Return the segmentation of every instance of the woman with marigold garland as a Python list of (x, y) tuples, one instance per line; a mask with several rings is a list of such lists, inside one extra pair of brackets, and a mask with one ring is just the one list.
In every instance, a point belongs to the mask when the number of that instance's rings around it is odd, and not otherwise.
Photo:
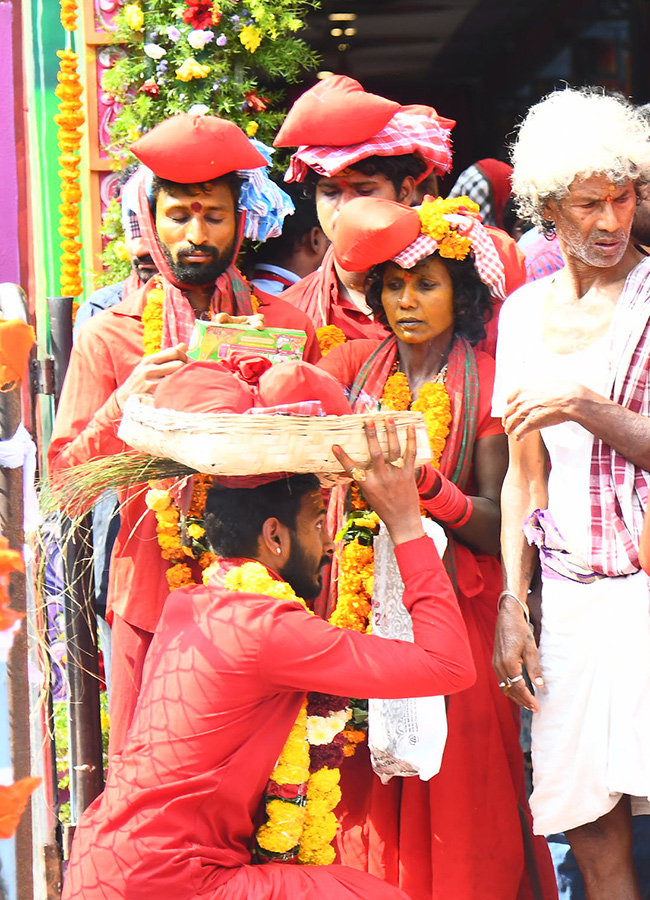
[[(519, 721), (496, 683), (491, 664), (498, 598), (502, 585), (498, 554), (501, 487), (507, 465), (507, 445), (500, 422), (490, 415), (495, 362), (474, 347), (484, 336), (492, 293), (503, 288), (503, 268), (477, 215), (477, 206), (466, 197), (446, 200), (426, 198), (419, 211), (371, 197), (352, 200), (340, 211), (333, 250), (344, 269), (368, 272), (365, 295), (374, 315), (394, 332), (384, 341), (359, 340), (337, 347), (319, 364), (346, 387), (355, 413), (375, 409), (422, 410), (434, 459), (419, 470), (417, 484), (423, 510), (444, 527), (449, 542), (445, 560), (468, 630), (478, 674), (475, 686), (447, 700), (449, 733), (440, 772), (430, 781), (395, 777), (385, 786), (372, 772), (366, 748), (362, 748), (342, 766), (339, 849), (342, 862), (376, 874), (401, 888), (414, 900), (514, 900), (557, 896), (546, 843), (532, 836), (525, 793), (523, 761), (518, 742)], [(344, 544), (336, 580), (338, 598), (330, 621), (360, 630), (368, 628), (372, 587), (372, 548), (354, 541)], [(342, 526), (350, 506), (360, 506), (355, 487), (349, 495), (337, 488), (330, 503), (330, 525)], [(359, 512), (347, 521), (359, 532)]]

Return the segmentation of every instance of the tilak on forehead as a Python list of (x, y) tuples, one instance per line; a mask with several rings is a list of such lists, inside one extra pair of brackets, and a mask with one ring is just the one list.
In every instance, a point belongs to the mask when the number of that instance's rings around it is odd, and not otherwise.
[(198, 213), (202, 211), (203, 207), (201, 203), (197, 201), (191, 203), (191, 210), (194, 212)]

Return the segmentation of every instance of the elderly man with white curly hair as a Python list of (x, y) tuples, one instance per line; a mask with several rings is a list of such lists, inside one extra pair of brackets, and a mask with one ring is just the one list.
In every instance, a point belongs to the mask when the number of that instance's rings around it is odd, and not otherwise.
[[(494, 664), (501, 688), (514, 702), (533, 711), (534, 790), (530, 801), (537, 833), (565, 832), (584, 877), (587, 900), (642, 900), (632, 859), (632, 815), (650, 812), (650, 581), (639, 565), (638, 546), (650, 481), (650, 261), (628, 242), (639, 187), (650, 181), (650, 129), (630, 103), (595, 91), (567, 89), (553, 93), (529, 111), (513, 148), (513, 186), (521, 211), (548, 232), (556, 232), (566, 268), (520, 289), (507, 300), (500, 317), (493, 415), (502, 416), (510, 447), (510, 463), (502, 494), (502, 550), (505, 579), (496, 631)], [(539, 557), (542, 574), (542, 622), (539, 652), (529, 625), (528, 590)]]

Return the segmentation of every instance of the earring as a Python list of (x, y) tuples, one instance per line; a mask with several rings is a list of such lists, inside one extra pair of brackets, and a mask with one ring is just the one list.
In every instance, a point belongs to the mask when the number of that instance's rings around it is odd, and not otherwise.
[(281, 553), (281, 548), (279, 547), (276, 548), (276, 553)]

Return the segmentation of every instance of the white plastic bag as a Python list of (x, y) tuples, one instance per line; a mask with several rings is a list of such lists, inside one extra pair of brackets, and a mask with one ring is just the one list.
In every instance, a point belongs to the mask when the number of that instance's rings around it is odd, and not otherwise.
[[(369, 699), (368, 740), (373, 769), (385, 785), (393, 776), (419, 776), (421, 780), (428, 780), (439, 772), (447, 734), (445, 700), (443, 696), (397, 699)], [(372, 634), (383, 637), (413, 642), (413, 630), (411, 617), (402, 601), (404, 586), (388, 531), (383, 524), (374, 542), (374, 585), (372, 603)], [(442, 527), (428, 519), (423, 519), (424, 530), (433, 540), (441, 557), (446, 547), (447, 539)]]

